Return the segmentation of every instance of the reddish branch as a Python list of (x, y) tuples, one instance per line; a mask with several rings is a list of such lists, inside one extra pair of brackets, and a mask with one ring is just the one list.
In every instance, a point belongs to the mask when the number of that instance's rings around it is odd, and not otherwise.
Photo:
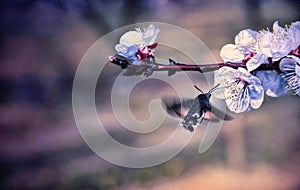
[[(169, 59), (170, 64), (150, 63), (146, 63), (139, 65), (133, 65), (129, 63), (126, 59), (118, 55), (116, 55), (110, 58), (110, 62), (119, 66), (123, 69), (127, 69), (127, 71), (124, 75), (130, 76), (131, 75), (140, 75), (144, 73), (147, 76), (151, 75), (153, 71), (168, 71), (168, 75), (170, 76), (176, 73), (176, 72), (185, 71), (197, 71), (201, 73), (209, 72), (217, 70), (222, 67), (227, 66), (234, 68), (242, 67), (246, 68), (246, 64), (244, 63), (236, 63), (228, 62), (224, 63), (204, 64), (190, 64), (178, 63), (173, 60)], [(275, 70), (280, 71), (279, 68), (279, 61), (275, 62), (271, 63), (273, 64), (263, 64), (258, 67), (255, 71), (260, 70)]]

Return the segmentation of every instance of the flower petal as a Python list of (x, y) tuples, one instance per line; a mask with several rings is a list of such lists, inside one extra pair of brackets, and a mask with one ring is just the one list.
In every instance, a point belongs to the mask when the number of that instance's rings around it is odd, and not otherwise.
[(228, 68), (223, 67), (221, 68), (220, 69), (215, 71), (214, 76), (214, 86), (219, 85), (217, 89), (212, 93), (216, 98), (221, 99), (225, 99), (224, 92), (225, 88), (225, 84), (223, 78), (224, 75), (222, 74), (222, 70), (226, 70)]
[(300, 78), (300, 65), (298, 63), (295, 68), (295, 72), (298, 78)]
[(279, 26), (278, 21), (275, 21), (273, 25), (273, 37), (270, 45), (271, 47), (273, 61), (274, 60), (276, 61), (285, 56), (292, 50), (292, 38), (288, 35), (288, 31), (287, 31), (283, 28)]
[(243, 60), (244, 56), (239, 50), (238, 46), (237, 46), (233, 44), (225, 44), (227, 45), (223, 46), (220, 52), (220, 55), (224, 61), (225, 62), (241, 62)]
[[(225, 96), (224, 91), (227, 88), (236, 80), (236, 78), (240, 76), (241, 74), (242, 73), (238, 70), (227, 66), (225, 66), (219, 69), (220, 70), (215, 71), (214, 76), (214, 84), (215, 86), (219, 84), (220, 84), (218, 88), (214, 91), (213, 95), (217, 98), (222, 99), (224, 99), (228, 96)], [(244, 70), (247, 72), (244, 68), (238, 68)]]
[(143, 43), (143, 36), (141, 32), (139, 31), (129, 31), (127, 32), (121, 36), (120, 40), (120, 44), (122, 44), (128, 47), (135, 45), (139, 45)]
[[(226, 97), (225, 101), (228, 108), (232, 111), (236, 113), (240, 113), (244, 112), (248, 109), (250, 101), (250, 97), (247, 89), (237, 91), (235, 86), (231, 88), (226, 88), (224, 92), (224, 93)], [(243, 85), (245, 84), (240, 83), (236, 84), (242, 87), (240, 88), (243, 89)], [(234, 88), (235, 90), (233, 90)]]
[(283, 79), (280, 74), (279, 74), (275, 71), (258, 71), (254, 74), (261, 80), (264, 90), (268, 96), (273, 97), (279, 97), (286, 93), (287, 91), (285, 87), (286, 85), (285, 81)]
[(300, 44), (300, 21), (299, 21), (292, 23), (292, 24), (288, 30), (289, 36), (291, 36), (292, 40), (292, 49), (294, 49), (298, 48), (298, 47)]
[(239, 76), (243, 76), (249, 78), (252, 76), (245, 68), (241, 67), (239, 67), (238, 69), (239, 73), (240, 71)]
[(262, 105), (264, 98), (264, 91), (262, 86), (254, 85), (249, 85), (248, 87), (249, 91), (249, 95), (251, 98), (250, 104), (252, 108), (257, 109)]
[(295, 94), (300, 96), (300, 59), (297, 57), (293, 56), (289, 56), (286, 58), (282, 59), (280, 63), (280, 67), (281, 71), (283, 71), (284, 74), (282, 76), (287, 85), (288, 90), (292, 90), (294, 93)]
[(212, 95), (216, 98), (221, 99), (225, 99), (225, 95), (224, 94), (225, 88), (220, 86), (215, 90), (213, 91)]
[(156, 42), (156, 39), (158, 35), (159, 31), (159, 29), (158, 29), (153, 25), (151, 23), (151, 25), (147, 27), (143, 33), (143, 39), (146, 43), (147, 45), (151, 45)]
[(261, 53), (257, 54), (249, 60), (246, 64), (246, 66), (249, 72), (250, 72), (256, 69), (262, 64), (268, 64), (268, 59), (267, 61), (268, 57), (264, 54)]
[(253, 30), (249, 29), (247, 29), (239, 32), (237, 36), (235, 38), (235, 43), (239, 48), (239, 50), (243, 52), (245, 54), (255, 51), (255, 47), (256, 39), (257, 32)]
[(290, 57), (286, 58), (283, 58), (280, 62), (279, 66), (281, 71), (283, 71), (285, 73), (294, 72), (296, 67), (297, 61), (294, 59)]
[(122, 44), (118, 44), (115, 46), (115, 50), (119, 53), (123, 55), (126, 54), (128, 48), (126, 48), (128, 47)]
[(137, 45), (132, 46), (128, 47), (122, 44), (117, 44), (115, 47), (115, 48), (119, 55), (126, 57), (128, 59), (132, 59), (136, 56), (135, 55), (139, 48), (139, 46)]
[(271, 43), (273, 36), (273, 34), (271, 32), (267, 31), (261, 31), (257, 36), (257, 42), (255, 47), (258, 54), (263, 54), (267, 57), (272, 57), (271, 47)]

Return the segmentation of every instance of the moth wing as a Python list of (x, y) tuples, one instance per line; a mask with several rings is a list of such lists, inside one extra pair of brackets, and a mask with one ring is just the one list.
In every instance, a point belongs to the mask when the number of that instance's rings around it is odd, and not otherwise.
[(208, 108), (201, 106), (197, 98), (195, 99), (186, 99), (180, 100), (179, 98), (171, 97), (166, 97), (162, 99), (162, 102), (168, 114), (175, 117), (179, 117), (183, 118), (182, 124), (184, 128), (192, 132), (196, 126), (198, 126), (203, 120), (207, 120), (211, 122), (218, 122), (221, 120), (229, 120), (233, 119), (232, 117), (226, 114), (222, 111), (212, 106)]
[(164, 97), (163, 99), (162, 97), (162, 102), (168, 114), (175, 117), (179, 117), (184, 118), (185, 116), (189, 111), (193, 102), (193, 99), (190, 99), (186, 98), (181, 100), (181, 99), (174, 97)]
[(212, 122), (217, 122), (221, 120), (226, 120), (224, 121), (232, 120), (233, 118), (233, 117), (225, 113), (219, 109), (213, 106), (211, 106), (212, 108), (208, 110), (207, 109), (205, 113), (204, 114), (204, 119), (207, 120), (211, 121)]
[(212, 114), (214, 113), (210, 111), (206, 111), (204, 114), (203, 119), (211, 122), (218, 122), (221, 120), (214, 114)]

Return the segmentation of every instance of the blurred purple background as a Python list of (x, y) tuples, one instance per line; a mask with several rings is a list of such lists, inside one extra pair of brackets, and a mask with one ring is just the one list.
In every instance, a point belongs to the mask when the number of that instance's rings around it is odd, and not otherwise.
[[(299, 1), (262, 0), (246, 1), (231, 0), (227, 1), (189, 0), (147, 0), (98, 1), (88, 0), (84, 1), (50, 0), (1, 0), (0, 5), (0, 90), (0, 189), (152, 189), (288, 189), (293, 190), (300, 189), (300, 116), (299, 98), (289, 94), (277, 99), (267, 98), (260, 110), (234, 116), (235, 120), (225, 123), (215, 143), (205, 154), (197, 154), (197, 148), (203, 129), (197, 130), (192, 142), (187, 148), (174, 158), (167, 162), (158, 166), (142, 169), (131, 169), (115, 166), (103, 160), (90, 150), (79, 134), (74, 121), (71, 102), (72, 84), (76, 69), (82, 57), (90, 46), (103, 35), (124, 25), (148, 21), (163, 22), (176, 25), (186, 29), (198, 36), (221, 62), (218, 52), (225, 43), (233, 43), (234, 36), (242, 29), (249, 28), (256, 30), (272, 27), (272, 23), (278, 19), (281, 26), (300, 19)], [(166, 128), (161, 135), (151, 136), (131, 134), (124, 134), (122, 130), (113, 127), (112, 112), (99, 111), (112, 127), (111, 134), (121, 142), (137, 144), (158, 142), (173, 130), (171, 127)], [(101, 76), (104, 81), (98, 88), (102, 96), (96, 99), (98, 104), (106, 108), (114, 78), (121, 71), (117, 66), (107, 66), (107, 72)], [(140, 101), (136, 103), (135, 110), (149, 106), (144, 101), (152, 98), (147, 88), (141, 87)], [(167, 89), (158, 83), (157, 94)], [(154, 80), (151, 85), (156, 85)]]

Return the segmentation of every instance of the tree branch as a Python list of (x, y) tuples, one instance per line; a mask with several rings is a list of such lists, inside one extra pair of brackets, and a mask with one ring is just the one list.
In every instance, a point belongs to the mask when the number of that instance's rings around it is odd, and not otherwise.
[[(185, 71), (197, 71), (201, 73), (204, 73), (213, 71), (217, 70), (222, 67), (226, 66), (237, 69), (239, 67), (247, 68), (245, 63), (236, 63), (228, 62), (224, 63), (204, 64), (192, 64), (178, 63), (171, 59), (169, 59), (169, 65), (165, 64), (155, 63), (147, 61), (139, 65), (134, 65), (129, 63), (124, 57), (117, 55), (116, 55), (109, 58), (110, 62), (119, 66), (123, 69), (126, 69), (125, 76), (140, 75), (144, 73), (145, 77), (150, 75), (155, 71), (168, 71), (168, 75), (170, 76), (176, 73), (176, 72)], [(279, 62), (281, 61), (277, 61), (270, 64), (263, 64), (258, 67), (255, 71), (262, 70), (275, 70), (280, 71), (279, 68)]]

